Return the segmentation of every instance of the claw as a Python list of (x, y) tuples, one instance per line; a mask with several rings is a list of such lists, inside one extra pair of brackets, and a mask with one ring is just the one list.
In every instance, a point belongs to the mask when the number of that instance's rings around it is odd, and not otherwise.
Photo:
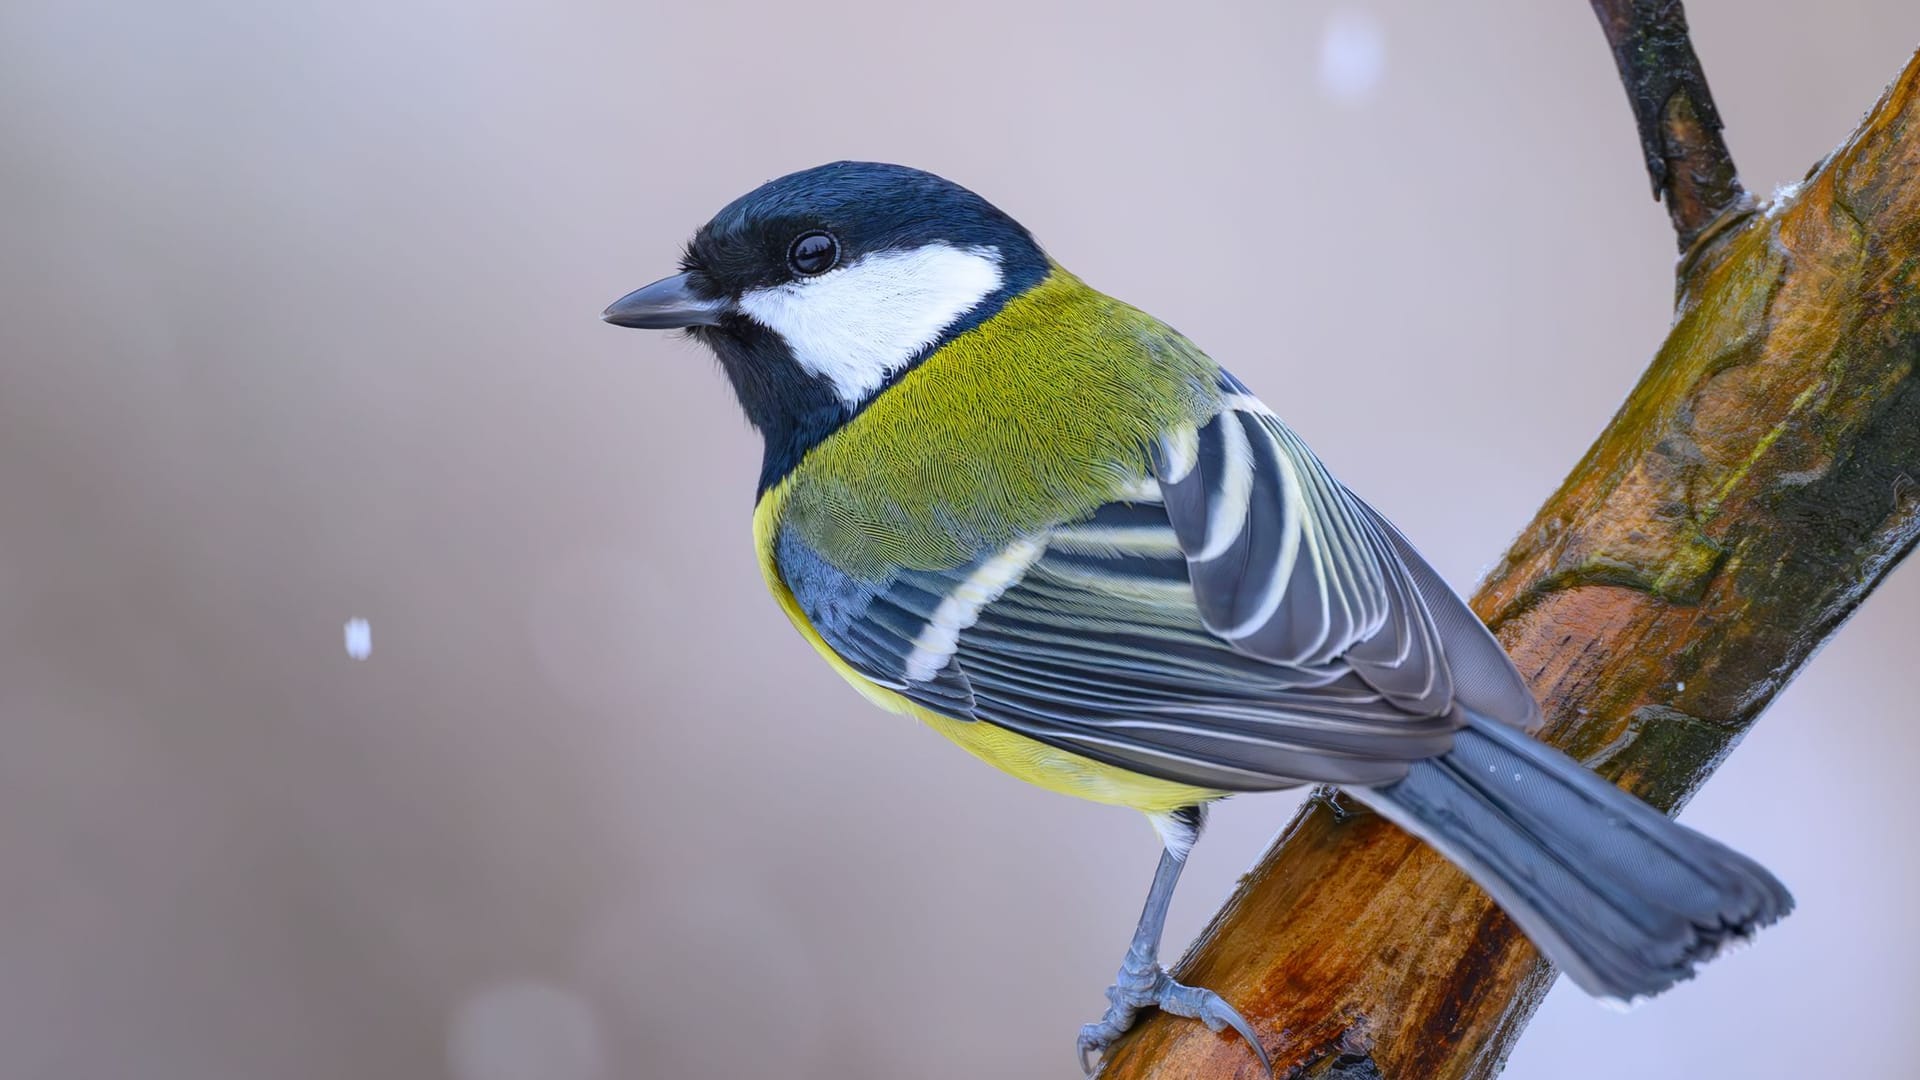
[[(1103, 1052), (1132, 1026), (1141, 1008), (1156, 1007), (1171, 1014), (1200, 1020), (1216, 1033), (1230, 1026), (1252, 1047), (1266, 1075), (1271, 1076), (1272, 1063), (1250, 1024), (1214, 991), (1178, 984), (1158, 963), (1157, 956), (1169, 903), (1186, 855), (1170, 849), (1164, 850), (1135, 934), (1114, 984), (1105, 992), (1111, 1006), (1099, 1021), (1082, 1027), (1077, 1043), (1083, 1071), (1092, 1078)], [(1188, 815), (1197, 823), (1200, 819), (1200, 808), (1193, 807)]]
[(1106, 991), (1111, 1005), (1100, 1021), (1084, 1025), (1076, 1043), (1083, 1071), (1088, 1077), (1094, 1076), (1101, 1054), (1131, 1028), (1140, 1010), (1152, 1006), (1170, 1014), (1201, 1020), (1211, 1031), (1220, 1032), (1231, 1026), (1246, 1042), (1259, 1059), (1266, 1074), (1272, 1074), (1271, 1060), (1249, 1022), (1214, 991), (1177, 983), (1162, 968), (1141, 965), (1130, 955), (1115, 984)]
[(1271, 1075), (1272, 1067), (1268, 1054), (1247, 1020), (1235, 1009), (1216, 993), (1208, 989), (1186, 986), (1175, 982), (1169, 977), (1159, 1005), (1163, 1011), (1200, 1020), (1217, 1034), (1230, 1026), (1243, 1038), (1259, 1059), (1265, 1074)]

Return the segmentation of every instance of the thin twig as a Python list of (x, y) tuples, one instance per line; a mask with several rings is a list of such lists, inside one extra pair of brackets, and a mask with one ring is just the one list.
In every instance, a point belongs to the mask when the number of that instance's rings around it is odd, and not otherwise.
[(1722, 134), (1722, 122), (1715, 107), (1699, 60), (1692, 47), (1681, 0), (1590, 0), (1609, 42), (1636, 120), (1655, 199), (1665, 198), (1681, 250), (1687, 251), (1712, 222), (1731, 209), (1744, 207), (1748, 201)]

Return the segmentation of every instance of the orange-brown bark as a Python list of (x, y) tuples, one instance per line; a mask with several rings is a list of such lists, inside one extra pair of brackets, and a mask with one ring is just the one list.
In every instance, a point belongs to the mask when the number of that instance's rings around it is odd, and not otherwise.
[[(1915, 542), (1920, 530), (1920, 60), (1916, 57), (1855, 134), (1782, 205), (1755, 212), (1739, 201), (1711, 223), (1683, 267), (1677, 319), (1663, 347), (1620, 411), (1473, 600), (1530, 680), (1549, 717), (1542, 735), (1660, 807), (1675, 810), (1712, 772), (1763, 708)], [(1552, 981), (1552, 971), (1486, 895), (1432, 850), (1373, 815), (1316, 796), (1257, 865), (1175, 970), (1180, 979), (1218, 990), (1253, 1022), (1283, 1076), (1423, 1078), (1486, 1077), (1496, 1072)], [(1257, 1076), (1260, 1068), (1239, 1038), (1154, 1014), (1110, 1055), (1105, 1078)]]

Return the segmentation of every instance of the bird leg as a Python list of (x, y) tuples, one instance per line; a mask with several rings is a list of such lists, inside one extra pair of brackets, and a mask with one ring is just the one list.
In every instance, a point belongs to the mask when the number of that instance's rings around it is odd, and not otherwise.
[(1111, 1005), (1100, 1021), (1083, 1026), (1077, 1042), (1083, 1070), (1091, 1077), (1100, 1055), (1132, 1026), (1139, 1012), (1151, 1005), (1171, 1014), (1200, 1020), (1217, 1033), (1231, 1026), (1249, 1043), (1267, 1072), (1271, 1072), (1270, 1060), (1250, 1024), (1215, 992), (1178, 983), (1158, 964), (1158, 952), (1173, 892), (1186, 858), (1169, 849), (1163, 851), (1139, 922), (1114, 984), (1105, 993)]

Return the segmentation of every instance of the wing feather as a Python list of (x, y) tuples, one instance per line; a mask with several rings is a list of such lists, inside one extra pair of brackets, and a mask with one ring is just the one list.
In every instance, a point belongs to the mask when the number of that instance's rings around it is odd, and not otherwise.
[(797, 539), (781, 536), (778, 565), (805, 612), (826, 641), (860, 672), (947, 716), (999, 725), (1049, 745), (1156, 777), (1225, 790), (1257, 790), (1313, 782), (1380, 784), (1399, 778), (1411, 762), (1445, 752), (1461, 722), (1448, 655), (1461, 651), (1471, 671), (1469, 705), (1505, 719), (1531, 716), (1531, 697), (1490, 635), (1393, 528), (1334, 479), (1300, 439), (1229, 377), (1223, 377), (1223, 408), (1204, 423), (1169, 430), (1145, 455), (1151, 482), (1119, 481), (1111, 501), (1086, 518), (1058, 523), (947, 571), (899, 571), (883, 582), (854, 582)]
[[(1208, 627), (1238, 650), (1279, 664), (1310, 667), (1341, 660), (1406, 711), (1424, 715), (1448, 710), (1452, 690), (1447, 659), (1428, 604), (1382, 519), (1335, 480), (1299, 438), (1229, 376), (1227, 406), (1192, 436), (1170, 432), (1153, 456), (1158, 469), (1173, 461), (1173, 445), (1191, 440), (1202, 448), (1192, 469), (1180, 476), (1161, 475), (1169, 517), (1189, 556), (1193, 586)], [(1226, 460), (1206, 454), (1205, 447), (1237, 438), (1247, 442), (1257, 481), (1246, 488), (1247, 510), (1223, 513), (1210, 504), (1219, 499), (1238, 497), (1242, 488), (1211, 476), (1211, 470), (1229, 470)], [(1223, 538), (1196, 523), (1203, 519), (1244, 523), (1241, 537)], [(1232, 565), (1206, 558), (1207, 548), (1244, 548), (1248, 558)], [(1204, 532), (1204, 547), (1194, 540)]]

